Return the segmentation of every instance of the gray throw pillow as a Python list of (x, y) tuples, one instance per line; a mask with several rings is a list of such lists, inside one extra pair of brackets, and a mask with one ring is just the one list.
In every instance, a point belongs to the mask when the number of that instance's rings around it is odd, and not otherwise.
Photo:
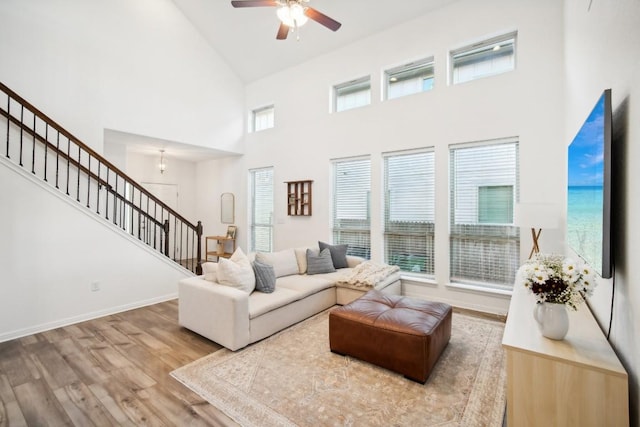
[(307, 274), (309, 275), (335, 272), (335, 270), (330, 251), (326, 248), (319, 253), (308, 248), (306, 252), (307, 258)]
[(344, 244), (342, 245), (330, 245), (326, 243), (319, 241), (318, 244), (321, 251), (327, 248), (329, 249), (333, 263), (334, 269), (344, 268), (348, 267), (346, 256), (347, 254), (348, 245)]
[(255, 274), (256, 282), (256, 290), (265, 293), (270, 293), (274, 292), (275, 288), (276, 280), (275, 272), (273, 266), (258, 261), (254, 261), (252, 265)]

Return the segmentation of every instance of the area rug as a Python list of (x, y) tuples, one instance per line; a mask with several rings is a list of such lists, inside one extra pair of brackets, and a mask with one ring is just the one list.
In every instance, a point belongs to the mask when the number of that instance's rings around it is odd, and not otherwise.
[(458, 313), (453, 313), (452, 338), (425, 384), (416, 383), (400, 375), (356, 359), (331, 353), (329, 347), (328, 310), (262, 341), (235, 352), (223, 349), (171, 372), (172, 376), (243, 426), (501, 426), (505, 407), (505, 366), (501, 343), (504, 325), (500, 322)]

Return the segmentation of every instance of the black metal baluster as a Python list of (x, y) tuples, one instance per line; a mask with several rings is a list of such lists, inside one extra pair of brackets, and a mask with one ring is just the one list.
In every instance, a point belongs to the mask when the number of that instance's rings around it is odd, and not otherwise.
[(109, 212), (109, 208), (108, 206), (109, 194), (110, 194), (109, 189), (110, 188), (109, 177), (110, 168), (108, 166), (106, 169), (106, 182), (105, 186), (106, 190), (105, 197), (105, 218), (108, 222), (109, 218), (108, 216)]
[(32, 151), (32, 155), (31, 159), (32, 163), (32, 171), (31, 169), (32, 174), (35, 174), (35, 158), (36, 138), (36, 116), (34, 112), (33, 114), (33, 130)]
[[(139, 199), (138, 206), (140, 210), (138, 212), (138, 240), (142, 240), (141, 232), (142, 218), (142, 200), (143, 192), (139, 190), (140, 196), (139, 194)], [(131, 199), (134, 200), (136, 199)]]
[(202, 249), (201, 240), (203, 232), (203, 227), (201, 221), (198, 221), (196, 229), (197, 237), (197, 253), (196, 255), (197, 259), (196, 274), (201, 275), (202, 273), (202, 258), (201, 247)]
[(59, 188), (59, 159), (60, 133), (61, 132), (57, 131), (56, 146), (56, 183), (55, 185), (58, 190)]
[[(185, 223), (186, 229), (186, 239), (185, 256), (188, 261), (186, 265), (191, 266), (193, 262), (193, 247), (192, 249), (193, 241), (193, 232), (190, 227), (188, 227)], [(189, 244), (190, 236), (191, 238), (191, 244)], [(190, 270), (191, 270), (191, 267), (186, 267)]]
[(113, 223), (117, 225), (117, 201), (119, 201), (118, 194), (119, 196), (118, 189), (118, 180), (119, 176), (116, 172), (115, 179), (114, 197), (113, 216)]
[(184, 224), (181, 220), (180, 225), (180, 238), (179, 255), (179, 263), (182, 261), (183, 257), (183, 249), (184, 243), (183, 236), (184, 228)]
[[(157, 249), (157, 238), (156, 229), (154, 225), (153, 245), (154, 249), (158, 250)], [(153, 217), (157, 222), (157, 203), (154, 199), (154, 213)]]
[(48, 138), (48, 130), (49, 126), (47, 122), (45, 122), (45, 136), (44, 165), (44, 182), (48, 182), (47, 176), (48, 156), (48, 147), (49, 143)]
[(23, 120), (24, 114), (24, 107), (25, 106), (21, 105), (20, 122), (21, 126), (20, 127), (20, 137), (19, 158), (19, 166), (23, 166), (22, 160), (23, 148), (23, 128), (24, 124)]
[(11, 119), (10, 121), (11, 116), (10, 112), (11, 98), (9, 95), (7, 98), (7, 126), (6, 139), (7, 143), (6, 150), (6, 157), (10, 159), (9, 149), (10, 151), (10, 127)]
[(174, 231), (174, 243), (173, 256), (174, 262), (176, 259), (176, 254), (177, 256), (176, 249), (176, 245), (178, 241), (177, 238), (177, 219), (174, 215), (174, 227), (173, 225)]
[(80, 175), (81, 155), (81, 148), (78, 144), (78, 156), (77, 161), (78, 165), (77, 172), (77, 190), (76, 188), (77, 201), (80, 202), (79, 193), (80, 195)]
[(69, 187), (70, 185), (70, 156), (71, 158), (70, 149), (71, 143), (70, 138), (67, 137), (68, 142), (67, 151), (67, 163), (66, 184), (66, 195), (70, 195)]
[(164, 255), (168, 257), (169, 257), (169, 231), (170, 233), (169, 219), (166, 219), (164, 222)]
[[(133, 215), (134, 211), (135, 210), (130, 207), (130, 221), (129, 225), (130, 227), (130, 231), (129, 231), (132, 236), (134, 236), (134, 232), (133, 223), (134, 218)], [(135, 200), (135, 187), (130, 186), (130, 183), (129, 185), (132, 189), (131, 195), (131, 199), (130, 204), (133, 205), (133, 201)]]
[[(91, 155), (92, 154), (88, 153), (87, 180), (87, 202), (86, 207), (90, 209), (90, 192), (91, 184), (90, 186), (91, 174)], [(80, 172), (80, 164), (78, 168)]]
[(99, 158), (97, 158), (98, 163), (97, 172), (97, 191), (96, 204), (97, 202), (96, 210), (96, 214), (100, 214), (99, 204), (100, 202), (100, 191), (102, 187), (102, 185), (100, 182), (100, 170), (101, 162)]

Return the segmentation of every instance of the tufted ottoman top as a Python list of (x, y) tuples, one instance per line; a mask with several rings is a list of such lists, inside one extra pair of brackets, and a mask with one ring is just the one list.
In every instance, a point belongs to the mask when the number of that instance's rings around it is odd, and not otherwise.
[(420, 335), (429, 335), (452, 308), (449, 304), (419, 300), (406, 297), (386, 294), (376, 290), (371, 290), (361, 297), (344, 306), (334, 309), (332, 313), (349, 320), (362, 324), (370, 325), (377, 328), (409, 334)]

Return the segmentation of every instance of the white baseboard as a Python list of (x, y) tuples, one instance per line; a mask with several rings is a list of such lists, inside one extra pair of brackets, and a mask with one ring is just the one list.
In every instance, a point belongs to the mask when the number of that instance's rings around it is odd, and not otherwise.
[(72, 317), (32, 326), (27, 328), (7, 332), (0, 335), (0, 342), (7, 341), (42, 332), (97, 318), (122, 312), (175, 299), (178, 297), (177, 292), (170, 294), (152, 298), (92, 312), (86, 313)]

